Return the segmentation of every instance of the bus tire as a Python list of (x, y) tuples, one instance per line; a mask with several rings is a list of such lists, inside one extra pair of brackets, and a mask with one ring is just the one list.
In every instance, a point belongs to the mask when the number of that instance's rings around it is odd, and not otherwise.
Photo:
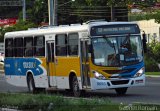
[(30, 93), (36, 93), (36, 90), (34, 80), (32, 75), (29, 75), (27, 79), (28, 89)]
[(126, 93), (128, 88), (127, 87), (125, 88), (116, 88), (115, 90), (118, 96), (119, 95), (125, 95)]
[(73, 94), (76, 98), (77, 97), (81, 96), (82, 92), (79, 88), (79, 84), (76, 76), (74, 76), (72, 80), (72, 88)]

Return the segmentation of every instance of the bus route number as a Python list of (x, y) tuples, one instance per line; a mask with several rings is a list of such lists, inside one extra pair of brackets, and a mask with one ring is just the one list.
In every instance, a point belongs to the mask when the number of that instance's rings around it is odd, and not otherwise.
[(32, 62), (23, 62), (23, 67), (26, 68), (34, 68), (34, 63)]

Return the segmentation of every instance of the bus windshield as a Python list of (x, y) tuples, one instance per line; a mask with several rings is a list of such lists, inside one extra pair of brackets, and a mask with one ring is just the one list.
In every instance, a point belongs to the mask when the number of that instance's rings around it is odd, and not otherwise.
[(92, 38), (92, 45), (93, 49), (92, 56), (93, 63), (96, 65), (105, 66), (124, 66), (136, 64), (142, 61), (143, 59), (141, 40), (139, 35), (129, 35), (127, 36), (122, 36), (104, 37), (96, 37)]

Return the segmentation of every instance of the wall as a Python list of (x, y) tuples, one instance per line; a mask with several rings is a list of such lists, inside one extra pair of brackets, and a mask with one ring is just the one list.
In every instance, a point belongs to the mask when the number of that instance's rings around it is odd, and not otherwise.
[(153, 19), (149, 20), (136, 21), (138, 24), (141, 30), (142, 33), (144, 30), (147, 35), (147, 43), (149, 41), (150, 42), (155, 39), (156, 41), (157, 39), (160, 43), (160, 24), (154, 22), (156, 21)]

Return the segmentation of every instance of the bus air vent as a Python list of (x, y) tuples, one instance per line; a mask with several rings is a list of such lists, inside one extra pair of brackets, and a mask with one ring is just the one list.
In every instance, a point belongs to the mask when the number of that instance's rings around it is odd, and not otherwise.
[(111, 81), (112, 84), (115, 85), (128, 84), (129, 82), (129, 80), (120, 80), (118, 81)]

